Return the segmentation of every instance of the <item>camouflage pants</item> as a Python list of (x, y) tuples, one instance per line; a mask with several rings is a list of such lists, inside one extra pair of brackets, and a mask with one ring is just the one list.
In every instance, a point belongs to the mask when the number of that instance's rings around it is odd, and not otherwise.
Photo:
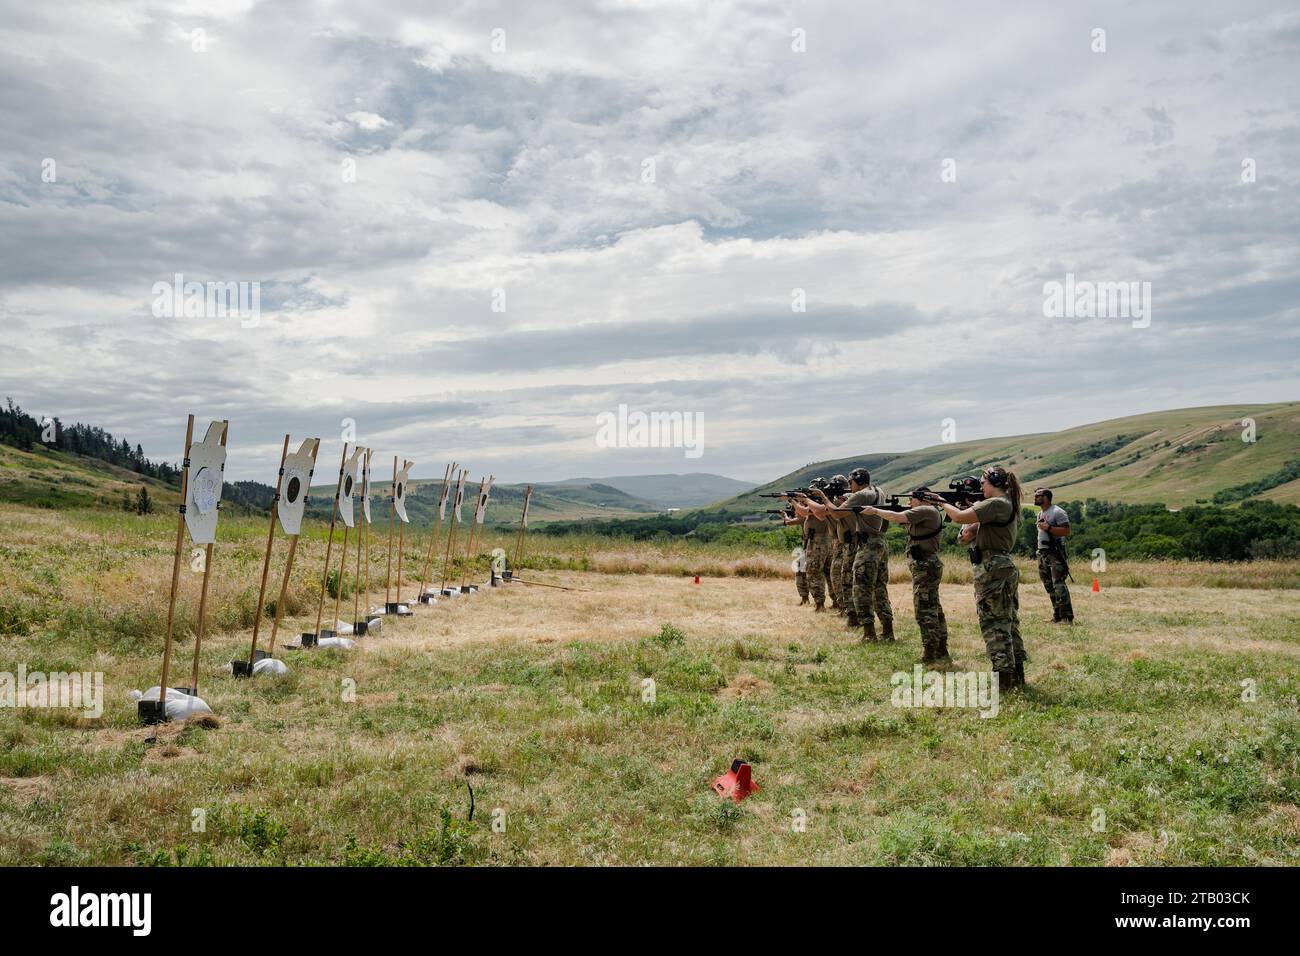
[(802, 600), (807, 600), (809, 596), (809, 589), (806, 571), (799, 571), (795, 573), (795, 580), (797, 592)]
[(879, 618), (882, 625), (892, 628), (893, 614), (887, 589), (888, 577), (887, 559), (888, 550), (883, 537), (869, 537), (865, 542), (858, 544), (853, 563), (853, 602), (859, 622), (864, 626), (872, 624), (873, 614)]
[(1055, 551), (1043, 549), (1038, 552), (1038, 568), (1040, 579), (1052, 603), (1054, 612), (1054, 620), (1072, 621), (1074, 617), (1067, 580), (1068, 571), (1066, 561)]
[(830, 558), (830, 536), (822, 533), (813, 535), (809, 539), (806, 552), (807, 561), (806, 570), (810, 592), (816, 605), (821, 607), (825, 601), (825, 590), (827, 570)]
[(829, 573), (828, 586), (832, 601), (836, 606), (845, 603), (842, 592), (841, 584), (842, 580), (842, 566), (844, 551), (844, 545), (842, 541), (832, 539), (832, 551), (829, 566)]
[(946, 620), (940, 599), (940, 586), (943, 574), (943, 563), (936, 553), (920, 561), (910, 561), (913, 590), (914, 611), (924, 649), (932, 651), (946, 645), (947, 635)]
[(854, 563), (857, 549), (856, 540), (846, 540), (843, 545), (843, 555), (841, 565), (841, 600), (849, 612), (856, 614), (856, 605), (854, 597), (853, 574)]
[(1009, 555), (993, 555), (974, 567), (974, 585), (978, 618), (983, 637), (994, 671), (1012, 671), (1018, 660), (1023, 662), (1026, 658), (1018, 621), (1018, 596), (1019, 572)]

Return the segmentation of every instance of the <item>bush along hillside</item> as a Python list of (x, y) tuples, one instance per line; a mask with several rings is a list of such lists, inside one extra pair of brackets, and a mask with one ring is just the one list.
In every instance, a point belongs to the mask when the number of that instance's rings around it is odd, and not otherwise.
[[(1108, 559), (1177, 558), (1232, 561), (1300, 557), (1300, 507), (1257, 499), (1247, 500), (1238, 507), (1192, 506), (1173, 512), (1161, 504), (1121, 504), (1091, 499), (1085, 502), (1060, 502), (1071, 518), (1074, 534), (1064, 541), (1071, 557), (1091, 560), (1095, 548), (1103, 549)], [(684, 514), (615, 521), (555, 522), (537, 531), (545, 535), (606, 535), (637, 540), (664, 540), (686, 537), (699, 542), (750, 546), (765, 550), (788, 550), (799, 546), (801, 538), (797, 528), (784, 526), (776, 521), (735, 523), (716, 513), (692, 512)], [(1016, 553), (1031, 555), (1036, 549), (1036, 509), (1023, 507)], [(965, 557), (965, 548), (957, 544), (958, 525), (946, 523), (942, 539), (944, 550)], [(892, 552), (900, 556), (906, 548), (906, 534), (901, 527), (893, 526), (887, 537)]]

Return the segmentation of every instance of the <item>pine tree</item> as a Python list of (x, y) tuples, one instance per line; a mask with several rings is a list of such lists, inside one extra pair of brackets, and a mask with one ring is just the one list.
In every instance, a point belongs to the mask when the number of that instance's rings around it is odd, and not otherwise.
[(152, 500), (148, 493), (147, 486), (142, 485), (139, 491), (136, 504), (136, 513), (140, 515), (145, 515), (153, 513), (154, 509)]

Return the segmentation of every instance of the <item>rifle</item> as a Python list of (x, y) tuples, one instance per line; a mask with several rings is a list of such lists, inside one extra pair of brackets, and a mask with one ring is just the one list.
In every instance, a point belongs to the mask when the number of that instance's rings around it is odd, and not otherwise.
[[(888, 496), (883, 502), (873, 506), (881, 510), (900, 513), (910, 509), (910, 495), (900, 495), (896, 494)], [(866, 506), (855, 505), (853, 506), (842, 506), (830, 509), (833, 511), (844, 512), (861, 513)]]
[(785, 518), (793, 518), (794, 516), (793, 511), (781, 510), (777, 510), (769, 509), (764, 513), (770, 515), (776, 515)]
[(949, 482), (949, 491), (943, 492), (930, 492), (928, 497), (930, 501), (943, 502), (961, 508), (969, 508), (973, 503), (984, 499), (980, 480), (973, 476), (966, 476), (953, 479)]
[(756, 496), (767, 498), (788, 498), (799, 495), (807, 496), (812, 494), (815, 489), (809, 488), (799, 488), (793, 490), (776, 493), (760, 493)]

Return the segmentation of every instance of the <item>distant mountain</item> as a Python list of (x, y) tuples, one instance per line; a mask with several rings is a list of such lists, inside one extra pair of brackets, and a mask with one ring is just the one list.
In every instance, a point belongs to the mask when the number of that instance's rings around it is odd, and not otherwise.
[[(1058, 502), (1094, 499), (1131, 503), (1162, 503), (1172, 507), (1203, 503), (1231, 505), (1251, 496), (1300, 505), (1300, 402), (1261, 405), (1214, 406), (1147, 413), (1053, 432), (938, 445), (903, 453), (875, 453), (810, 464), (761, 487), (704, 510), (714, 513), (744, 515), (772, 507), (771, 500), (757, 497), (757, 493), (803, 486), (813, 477), (845, 474), (857, 467), (867, 467), (874, 481), (892, 494), (923, 484), (943, 489), (951, 477), (978, 473), (984, 467), (998, 463), (1017, 472), (1027, 493), (1037, 486), (1051, 486)], [(1255, 442), (1243, 441), (1245, 419), (1253, 420)]]
[(607, 477), (601, 478), (577, 478), (555, 483), (556, 486), (590, 485), (596, 483), (614, 488), (631, 496), (653, 503), (662, 509), (700, 507), (743, 493), (755, 487), (754, 483), (741, 481), (723, 476), (706, 473), (690, 473)]

